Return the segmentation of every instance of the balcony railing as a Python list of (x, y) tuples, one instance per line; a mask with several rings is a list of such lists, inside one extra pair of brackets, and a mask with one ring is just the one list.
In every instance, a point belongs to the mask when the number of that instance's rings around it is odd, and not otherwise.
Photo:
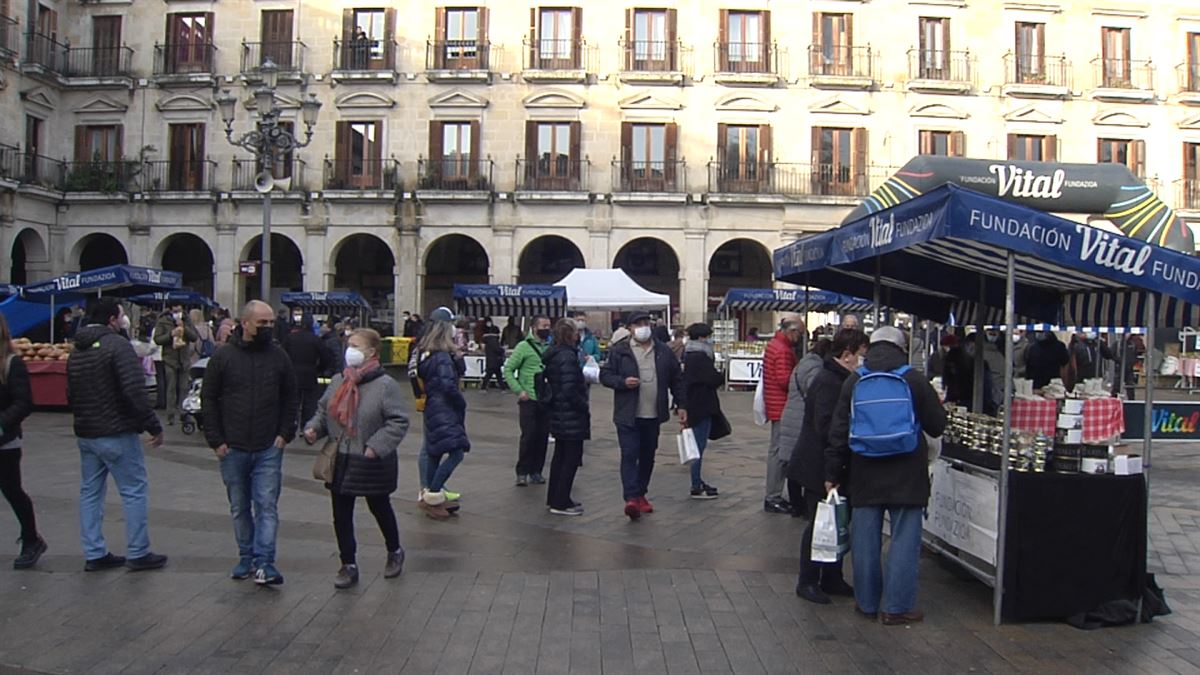
[(155, 75), (171, 75), (210, 74), (214, 72), (214, 67), (217, 47), (212, 44), (155, 44)]
[(9, 56), (15, 55), (19, 51), (20, 34), (17, 20), (8, 16), (0, 14), (0, 55)]
[(212, 179), (216, 169), (216, 162), (209, 160), (154, 160), (144, 162), (141, 187), (144, 192), (209, 192), (212, 188)]
[(493, 185), (494, 162), (490, 158), (480, 160), (474, 159), (444, 158), (439, 160), (427, 159), (418, 159), (419, 189), (428, 190), (459, 191), (492, 191)]
[[(273, 169), (273, 174), (278, 184), (282, 183), (285, 190), (302, 191), (307, 189), (305, 178), (306, 165), (303, 160), (296, 158), (289, 162), (285, 160), (276, 163)], [(256, 189), (256, 179), (263, 166), (257, 159), (234, 159), (232, 177), (233, 181), (232, 189), (236, 191), (251, 191)]]
[(1183, 210), (1200, 210), (1200, 179), (1183, 179), (1176, 182), (1177, 208)]
[(305, 47), (304, 43), (299, 41), (269, 42), (249, 42), (243, 41), (242, 46), (240, 72), (244, 75), (257, 76), (265, 60), (269, 58), (275, 63), (281, 74), (295, 74), (303, 72)]
[(63, 162), (51, 157), (28, 153), (17, 153), (15, 160), (15, 166), (16, 174), (12, 177), (23, 183), (38, 185), (46, 188), (60, 190), (63, 184)]
[(1010, 53), (1004, 56), (1005, 74), (1005, 84), (1012, 85), (1042, 85), (1058, 87), (1069, 87), (1071, 66), (1065, 56), (1055, 56), (1021, 55)]
[(955, 82), (972, 82), (972, 57), (969, 51), (918, 49), (912, 49), (908, 51), (909, 61), (909, 77), (913, 80), (921, 80)]
[(86, 48), (70, 48), (67, 52), (67, 66), (64, 74), (68, 77), (132, 77), (133, 48), (122, 46), (120, 47)]
[(1190, 92), (1200, 92), (1200, 60), (1193, 63), (1182, 63), (1178, 65), (1176, 69), (1179, 77), (1179, 86), (1181, 91)]
[(665, 73), (682, 71), (681, 62), (681, 57), (684, 47), (680, 41), (664, 41), (642, 40), (626, 41), (622, 38), (619, 43), (623, 54), (622, 70), (626, 72), (660, 72)]
[(582, 40), (568, 39), (543, 39), (531, 40), (527, 38), (523, 41), (525, 59), (524, 70), (579, 70), (585, 68), (583, 55), (586, 47), (586, 42)]
[(16, 180), (20, 173), (19, 148), (15, 146), (0, 144), (0, 178)]
[(686, 164), (684, 160), (662, 161), (630, 161), (612, 161), (614, 191), (628, 193), (683, 193), (687, 193)]
[(399, 188), (398, 175), (398, 163), (396, 159), (326, 158), (324, 162), (323, 181), (324, 189), (331, 190), (395, 190)]
[(521, 159), (516, 160), (516, 181), (518, 191), (577, 192), (586, 191), (590, 163), (588, 159), (579, 159), (559, 156), (555, 158), (541, 158), (533, 160)]
[(1152, 62), (1148, 60), (1138, 60), (1097, 58), (1092, 61), (1097, 87), (1114, 89), (1153, 90), (1154, 86), (1153, 78), (1154, 70)]
[(334, 70), (363, 72), (380, 71), (394, 71), (396, 46), (394, 41), (374, 39), (356, 39), (352, 37), (347, 39), (334, 39)]
[(491, 43), (474, 40), (446, 40), (442, 41), (427, 41), (426, 52), (426, 70), (488, 70), (490, 65)]
[(774, 43), (740, 42), (725, 41), (714, 43), (715, 69), (721, 73), (777, 74), (779, 72), (778, 65), (778, 47)]
[(809, 75), (814, 76), (873, 78), (873, 53), (871, 48), (867, 46), (833, 45), (814, 44), (809, 46)]
[(95, 192), (114, 193), (135, 191), (134, 179), (142, 172), (142, 164), (136, 161), (120, 160), (113, 161), (100, 160), (63, 162), (63, 178), (62, 190), (69, 192)]
[(64, 74), (67, 64), (67, 55), (68, 49), (66, 45), (55, 40), (51, 37), (40, 33), (30, 33), (27, 37), (27, 44), (26, 61), (56, 73)]
[(860, 167), (834, 164), (806, 164), (748, 161), (715, 161), (709, 163), (709, 193), (802, 196), (865, 196), (894, 173), (894, 168), (869, 165)]

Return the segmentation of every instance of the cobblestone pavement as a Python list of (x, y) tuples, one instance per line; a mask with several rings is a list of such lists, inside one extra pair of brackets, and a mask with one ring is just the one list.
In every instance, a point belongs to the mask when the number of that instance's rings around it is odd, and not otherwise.
[[(167, 569), (148, 573), (83, 573), (77, 533), (78, 456), (66, 414), (38, 413), (26, 424), (25, 474), (50, 551), (35, 571), (19, 572), (0, 566), (0, 672), (419, 673), (943, 673), (983, 672), (1200, 673), (1200, 511), (1195, 488), (1200, 482), (1200, 445), (1162, 445), (1155, 447), (1151, 564), (1175, 612), (1149, 625), (1085, 632), (1060, 624), (991, 625), (990, 590), (933, 557), (922, 558), (921, 602), (928, 619), (913, 627), (886, 627), (856, 618), (848, 598), (820, 608), (793, 596), (801, 520), (761, 511), (766, 431), (751, 424), (749, 394), (725, 395), (736, 438), (713, 444), (706, 458), (706, 478), (721, 489), (721, 499), (703, 502), (689, 500), (687, 471), (674, 462), (672, 429), (666, 428), (651, 494), (657, 512), (632, 524), (622, 514), (610, 394), (595, 390), (593, 430), (574, 495), (588, 510), (582, 518), (561, 518), (546, 513), (543, 487), (513, 487), (516, 429), (515, 401), (503, 394), (468, 392), (473, 449), (450, 483), (464, 494), (462, 516), (447, 522), (428, 521), (414, 509), (420, 418), (402, 448), (401, 490), (394, 498), (409, 559), (402, 578), (384, 581), (382, 540), (364, 506), (358, 512), (362, 583), (351, 591), (336, 592), (331, 584), (338, 565), (327, 492), (307, 476), (314, 450), (300, 443), (288, 451), (282, 500), (279, 563), (287, 584), (270, 590), (227, 578), (236, 554), (223, 489), (211, 451), (170, 427), (166, 447), (148, 452), (152, 548), (172, 556)], [(123, 524), (115, 491), (110, 489), (106, 533), (117, 554), (123, 552)], [(0, 507), (0, 541), (14, 541), (17, 526), (5, 507)]]

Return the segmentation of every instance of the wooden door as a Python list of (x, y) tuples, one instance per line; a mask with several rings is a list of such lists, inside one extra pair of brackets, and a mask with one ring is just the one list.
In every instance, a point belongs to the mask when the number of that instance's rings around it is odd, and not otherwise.
[(120, 56), (122, 20), (120, 15), (94, 16), (92, 36), (93, 53), (92, 60), (93, 74), (97, 76), (113, 76), (121, 73), (121, 61)]
[(920, 17), (919, 22), (920, 33), (919, 38), (920, 42), (918, 56), (919, 61), (918, 70), (918, 76), (923, 79), (940, 80), (950, 79), (949, 24), (950, 19), (941, 17)]
[(1102, 49), (1101, 61), (1102, 69), (1102, 87), (1125, 88), (1131, 86), (1130, 37), (1130, 30), (1125, 28), (1102, 27)]
[(260, 64), (252, 64), (258, 66), (269, 57), (278, 66), (281, 71), (289, 71), (294, 70), (293, 29), (293, 10), (263, 10), (261, 17), (261, 35), (262, 51)]
[(351, 189), (379, 189), (383, 188), (381, 155), (382, 143), (382, 121), (370, 122), (339, 122), (336, 130), (335, 175), (339, 187)]
[(205, 127), (204, 123), (192, 123), (188, 124), (174, 124), (169, 127), (169, 146), (168, 189), (175, 191), (198, 191), (204, 189)]

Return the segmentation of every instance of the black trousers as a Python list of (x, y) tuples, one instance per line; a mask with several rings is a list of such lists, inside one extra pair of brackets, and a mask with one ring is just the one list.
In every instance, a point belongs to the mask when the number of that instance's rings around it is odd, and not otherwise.
[(22, 453), (21, 449), (0, 450), (0, 491), (11, 506), (18, 520), (20, 527), (20, 536), (22, 541), (31, 543), (37, 541), (38, 535), (32, 501), (22, 487), (20, 464)]
[(302, 431), (305, 426), (315, 415), (322, 391), (320, 387), (315, 385), (311, 387), (302, 387), (298, 389), (300, 404), (299, 412), (300, 416), (299, 427)]
[(497, 385), (501, 389), (506, 389), (506, 385), (503, 376), (502, 369), (503, 361), (498, 359), (494, 360), (488, 359), (486, 363), (484, 376), (481, 385), (481, 390), (488, 390), (494, 377)]
[(516, 475), (542, 474), (544, 470), (548, 448), (549, 426), (549, 416), (545, 409), (535, 401), (519, 401), (519, 420), (520, 430), (519, 455), (516, 467)]
[[(356, 550), (357, 544), (354, 531), (354, 512), (357, 497), (331, 492), (334, 526), (341, 562), (345, 565), (356, 564)], [(369, 509), (375, 518), (384, 537), (387, 552), (395, 552), (400, 550), (399, 532), (396, 518), (388, 494), (365, 497)]]
[(554, 452), (551, 462), (546, 504), (551, 508), (558, 509), (566, 509), (574, 505), (571, 495), (573, 484), (578, 468), (582, 465), (583, 451), (583, 440), (568, 440), (556, 439)]
[(156, 403), (155, 408), (161, 410), (166, 409), (167, 393), (167, 388), (166, 369), (164, 363), (161, 361), (154, 361), (156, 389)]
[(801, 546), (801, 555), (798, 585), (818, 585), (824, 589), (843, 581), (842, 561), (834, 563), (820, 563), (811, 561), (812, 547), (813, 523), (816, 515), (817, 505), (823, 498), (812, 490), (804, 490), (804, 504), (809, 513), (808, 522), (802, 537)]

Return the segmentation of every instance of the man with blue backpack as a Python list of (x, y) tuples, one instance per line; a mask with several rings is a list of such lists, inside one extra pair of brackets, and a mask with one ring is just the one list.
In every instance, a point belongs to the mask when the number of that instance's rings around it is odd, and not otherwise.
[[(830, 444), (826, 452), (826, 490), (835, 487), (848, 496), (852, 508), (851, 543), (856, 611), (872, 620), (881, 615), (884, 625), (902, 625), (921, 621), (924, 613), (916, 608), (923, 513), (930, 495), (927, 445), (924, 434), (939, 438), (946, 426), (946, 414), (936, 393), (924, 376), (909, 366), (904, 332), (886, 325), (873, 332), (863, 366), (849, 376), (844, 384), (830, 427)], [(885, 510), (890, 519), (892, 541), (884, 574), (881, 557), (882, 524)]]

